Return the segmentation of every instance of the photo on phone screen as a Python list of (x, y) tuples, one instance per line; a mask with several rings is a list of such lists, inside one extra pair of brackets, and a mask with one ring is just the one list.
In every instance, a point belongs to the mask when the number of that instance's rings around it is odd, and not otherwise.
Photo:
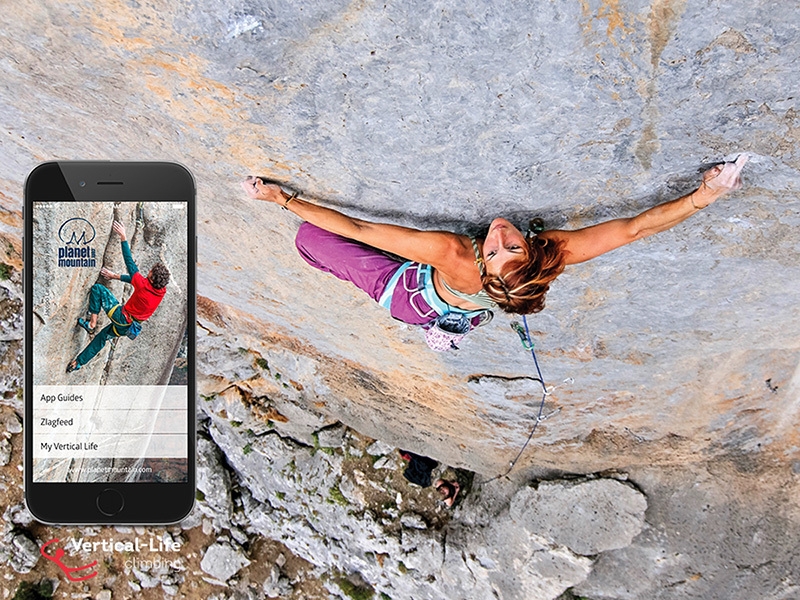
[[(33, 314), (33, 405), (36, 416), (33, 426), (33, 478), (35, 482), (185, 481), (187, 477), (186, 286), (186, 205), (182, 203), (36, 203), (33, 207)], [(94, 313), (97, 324), (89, 331), (77, 321), (89, 324)], [(112, 229), (115, 222), (120, 224), (127, 240)], [(66, 372), (73, 360), (74, 370)]]
[[(100, 188), (94, 176), (77, 187), (93, 186), (89, 199), (64, 200), (35, 197), (26, 201), (26, 232), (31, 238), (27, 245), (26, 280), (26, 494), (31, 510), (43, 520), (62, 522), (91, 522), (97, 510), (99, 522), (118, 514), (120, 522), (160, 522), (174, 519), (179, 496), (193, 498), (194, 473), (194, 326), (194, 211), (191, 201), (129, 199), (136, 186), (130, 173), (148, 174), (141, 170), (123, 173), (130, 183), (123, 196), (113, 182)], [(79, 507), (74, 515), (50, 498), (61, 491)], [(172, 506), (171, 514), (159, 513), (159, 501)], [(148, 514), (145, 504), (155, 503)]]

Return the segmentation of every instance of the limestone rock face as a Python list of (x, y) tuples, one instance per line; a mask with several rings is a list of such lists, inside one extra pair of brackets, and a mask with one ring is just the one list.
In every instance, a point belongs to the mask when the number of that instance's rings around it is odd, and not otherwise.
[[(506, 505), (483, 501), (483, 493), (491, 494), (496, 483), (465, 500), (445, 528), (429, 528), (421, 515), (399, 514), (364, 500), (370, 485), (381, 491), (382, 485), (366, 482), (351, 465), (361, 457), (346, 444), (340, 452), (322, 452), (283, 437), (278, 430), (255, 435), (252, 426), (259, 421), (240, 394), (205, 400), (200, 407), (210, 421), (209, 431), (248, 492), (244, 506), (249, 526), (247, 531), (281, 540), (291, 551), (330, 572), (355, 573), (369, 588), (399, 599), (455, 597), (462, 598), (500, 598), (504, 600), (552, 599), (587, 579), (599, 554), (627, 546), (643, 527), (646, 501), (641, 493), (618, 481), (604, 479), (579, 482), (552, 481), (540, 484), (538, 489), (521, 488)], [(211, 547), (202, 569), (223, 581), (232, 575), (221, 549)], [(220, 561), (219, 574), (211, 571), (211, 556)], [(229, 421), (231, 413), (246, 420)], [(383, 474), (376, 461), (372, 469)], [(201, 446), (205, 455), (208, 441)], [(376, 443), (366, 450), (375, 452)]]
[[(481, 472), (498, 474), (529, 433), (531, 403), (517, 381), (532, 376), (533, 366), (503, 316), (467, 337), (460, 352), (438, 355), (428, 351), (418, 331), (397, 323), (354, 287), (308, 268), (291, 247), (298, 220), (290, 214), (245, 198), (235, 181), (252, 171), (284, 180), (310, 196), (357, 216), (426, 228), (445, 228), (479, 233), (491, 218), (502, 213), (523, 226), (531, 216), (543, 217), (547, 226), (573, 228), (628, 215), (692, 189), (703, 166), (745, 150), (753, 154), (743, 189), (669, 231), (568, 270), (552, 287), (545, 311), (530, 320), (547, 382), (575, 381), (550, 396), (551, 409), (563, 409), (537, 432), (537, 463), (572, 470), (596, 470), (639, 457), (671, 463), (689, 456), (796, 451), (797, 383), (798, 254), (793, 233), (798, 227), (796, 113), (797, 10), (760, 1), (733, 9), (672, 0), (595, 3), (556, 2), (536, 7), (407, 2), (400, 5), (328, 3), (323, 7), (201, 1), (164, 10), (147, 5), (20, 2), (3, 16), (5, 66), (0, 98), (9, 133), (3, 145), (3, 207), (14, 214), (25, 174), (44, 157), (178, 159), (195, 172), (199, 196), (199, 289), (202, 296), (251, 316), (255, 325), (281, 334), (281, 349), (317, 363), (309, 348), (339, 367), (323, 411), (377, 438), (408, 445)], [(473, 384), (494, 377), (501, 387)]]
[[(2, 119), (0, 198), (0, 381), (8, 388), (4, 402), (15, 405), (20, 381), (19, 287), (22, 184), (35, 164), (51, 158), (179, 160), (193, 171), (198, 185), (199, 278), (203, 393), (214, 407), (215, 443), (237, 444), (248, 427), (259, 440), (230, 460), (250, 491), (253, 526), (264, 532), (274, 527), (266, 496), (272, 475), (252, 471), (255, 456), (280, 462), (271, 445), (314, 447), (314, 434), (338, 421), (374, 439), (491, 477), (505, 472), (532, 430), (540, 397), (533, 364), (503, 315), (467, 337), (457, 353), (428, 352), (419, 330), (398, 323), (352, 286), (313, 270), (298, 257), (291, 243), (299, 221), (289, 213), (245, 198), (236, 181), (253, 172), (285, 181), (320, 202), (359, 217), (416, 227), (478, 234), (499, 214), (522, 226), (537, 215), (551, 228), (577, 228), (632, 214), (692, 190), (709, 164), (749, 151), (744, 187), (675, 228), (569, 269), (553, 284), (545, 310), (528, 320), (550, 394), (534, 439), (511, 474), (516, 484), (623, 469), (648, 497), (647, 525), (626, 547), (606, 550), (592, 566), (584, 556), (519, 547), (518, 565), (536, 564), (541, 556), (570, 566), (565, 581), (596, 598), (673, 598), (793, 595), (796, 567), (776, 532), (796, 547), (800, 482), (800, 352), (796, 332), (800, 329), (798, 77), (800, 15), (794, 2), (696, 3), (681, 0), (557, 1), (540, 3), (432, 2), (372, 3), (196, 0), (177, 4), (22, 0), (0, 13), (0, 112)], [(389, 545), (405, 554), (419, 548), (418, 566), (438, 568), (437, 541), (416, 528), (406, 536), (380, 542), (368, 537), (363, 556), (336, 546), (342, 568), (380, 582), (378, 556)], [(307, 532), (309, 552), (325, 556), (343, 530), (318, 531), (297, 512), (279, 524), (286, 539)], [(512, 590), (513, 581), (477, 553), (463, 569), (482, 590)], [(465, 520), (464, 543), (483, 544), (490, 512)], [(622, 545), (637, 531), (636, 509), (623, 514)], [(497, 511), (505, 511), (516, 491), (491, 492)], [(307, 467), (336, 470), (334, 456), (322, 452)], [(576, 537), (566, 529), (546, 543), (571, 548)], [(343, 482), (338, 492), (359, 501), (358, 489)], [(719, 560), (712, 549), (718, 542), (732, 549)], [(66, 319), (54, 305), (48, 317)], [(77, 290), (89, 281), (63, 282)], [(380, 523), (362, 529), (381, 534)]]
[(565, 546), (577, 554), (588, 556), (609, 550), (624, 548), (641, 532), (647, 503), (641, 493), (613, 479), (605, 479), (570, 485), (559, 483), (542, 482), (537, 489), (524, 488), (517, 493), (511, 501), (510, 510), (511, 517), (516, 524), (530, 534), (544, 537), (553, 543)]
[(201, 569), (219, 581), (224, 582), (237, 573), (241, 569), (250, 563), (240, 549), (235, 548), (228, 544), (218, 543), (209, 547), (206, 552), (201, 563)]

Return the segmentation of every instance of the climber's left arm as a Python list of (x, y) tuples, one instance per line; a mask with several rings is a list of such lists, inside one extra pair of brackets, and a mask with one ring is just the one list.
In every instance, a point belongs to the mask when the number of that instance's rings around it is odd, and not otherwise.
[(702, 183), (698, 189), (675, 200), (655, 206), (634, 217), (610, 220), (596, 225), (573, 231), (559, 230), (551, 230), (540, 233), (540, 237), (563, 241), (563, 249), (566, 253), (566, 264), (573, 264), (583, 262), (639, 239), (664, 231), (676, 225), (714, 202), (723, 195), (742, 186), (740, 174), (748, 159), (747, 154), (741, 154), (735, 162), (729, 162), (716, 166), (704, 173)]

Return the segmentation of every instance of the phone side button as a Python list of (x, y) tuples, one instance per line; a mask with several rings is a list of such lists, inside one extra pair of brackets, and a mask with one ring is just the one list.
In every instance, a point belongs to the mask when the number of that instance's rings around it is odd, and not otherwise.
[(97, 496), (97, 506), (101, 513), (107, 516), (112, 516), (118, 514), (124, 506), (124, 499), (121, 493), (113, 489), (105, 489)]

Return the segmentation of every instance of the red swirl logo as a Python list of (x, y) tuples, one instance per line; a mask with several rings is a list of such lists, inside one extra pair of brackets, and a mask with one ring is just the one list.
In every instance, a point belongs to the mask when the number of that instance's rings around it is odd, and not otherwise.
[(53, 538), (41, 546), (40, 551), (42, 556), (58, 565), (69, 581), (77, 582), (84, 581), (96, 576), (99, 573), (95, 570), (85, 575), (76, 576), (72, 575), (80, 571), (85, 571), (96, 566), (98, 561), (96, 560), (86, 565), (75, 567), (68, 567), (61, 561), (65, 555), (65, 551), (61, 548), (56, 548), (54, 554), (45, 553), (45, 548), (51, 545), (59, 542), (59, 538)]

